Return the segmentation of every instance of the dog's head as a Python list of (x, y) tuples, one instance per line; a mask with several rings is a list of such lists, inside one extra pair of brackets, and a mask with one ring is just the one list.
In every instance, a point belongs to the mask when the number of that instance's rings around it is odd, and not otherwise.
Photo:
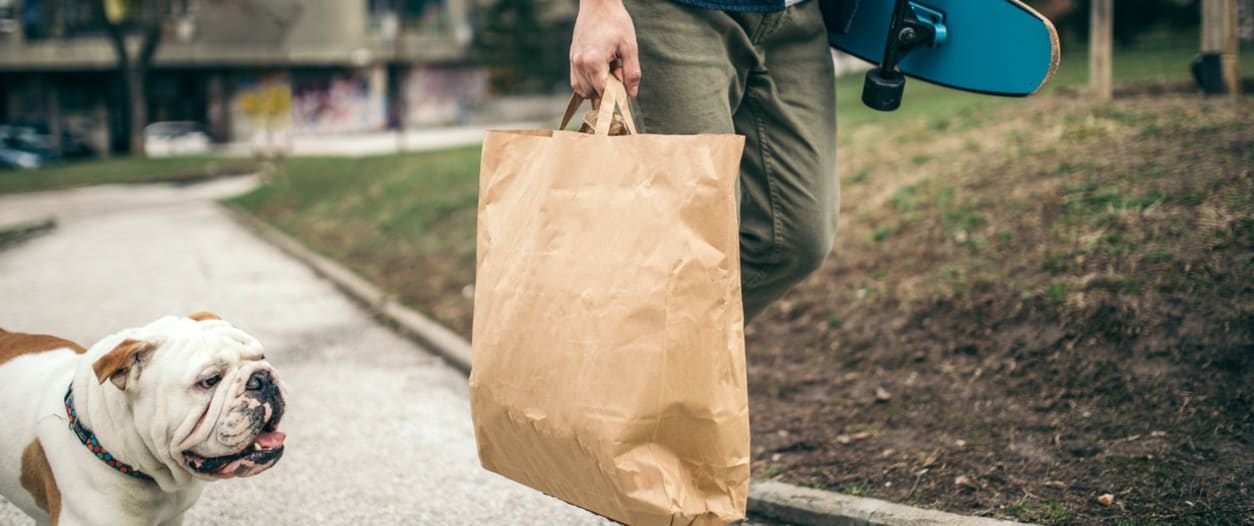
[(277, 430), (285, 408), (284, 390), (275, 371), (265, 358), (261, 344), (254, 338), (210, 313), (200, 313), (185, 318), (165, 317), (139, 329), (128, 330), (114, 337), (122, 340), (92, 362), (92, 369), (103, 389), (119, 388), (128, 401), (134, 427), (153, 454), (174, 469), (186, 470), (199, 479), (215, 479), (252, 476), (271, 468), (283, 454), (285, 435)]

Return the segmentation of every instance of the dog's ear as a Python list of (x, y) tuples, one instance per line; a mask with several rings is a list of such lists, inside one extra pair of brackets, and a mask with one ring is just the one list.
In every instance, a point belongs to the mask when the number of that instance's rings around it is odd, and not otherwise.
[(111, 381), (118, 389), (125, 390), (128, 382), (132, 376), (138, 376), (143, 365), (148, 361), (156, 347), (153, 343), (131, 339), (126, 339), (108, 353), (97, 360), (92, 366), (100, 385), (107, 380)]
[(203, 311), (192, 314), (187, 317), (195, 321), (216, 320), (221, 320), (220, 316), (210, 312)]

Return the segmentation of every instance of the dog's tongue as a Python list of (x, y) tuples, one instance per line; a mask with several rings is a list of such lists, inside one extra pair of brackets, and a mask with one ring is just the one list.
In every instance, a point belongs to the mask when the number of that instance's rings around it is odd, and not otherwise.
[(265, 449), (275, 449), (283, 445), (286, 437), (285, 433), (276, 431), (259, 434), (256, 439), (256, 443)]

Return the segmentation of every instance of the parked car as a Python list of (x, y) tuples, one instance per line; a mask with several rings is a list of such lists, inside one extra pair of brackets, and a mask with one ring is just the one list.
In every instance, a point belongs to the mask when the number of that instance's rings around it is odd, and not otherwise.
[(75, 159), (95, 156), (96, 152), (80, 137), (62, 128), (60, 144), (54, 147), (51, 130), (46, 122), (35, 121), (33, 122), (22, 122), (0, 125), (0, 141), (7, 147), (34, 153), (48, 159)]
[(60, 161), (60, 156), (41, 141), (31, 128), (27, 127), (10, 125), (0, 125), (0, 166), (7, 169), (27, 169), (36, 168)]
[(210, 148), (210, 138), (199, 123), (190, 121), (167, 121), (152, 123), (144, 128), (145, 152), (150, 156), (162, 156), (183, 155), (208, 152)]
[[(58, 155), (65, 159), (74, 159), (94, 157), (98, 154), (93, 147), (82, 137), (73, 133), (66, 128), (62, 128)], [(50, 126), (46, 122), (39, 121), (30, 123), (29, 127), (33, 129), (35, 138), (41, 143), (50, 147), (52, 143), (52, 135)]]
[(38, 168), (48, 163), (37, 154), (15, 149), (0, 146), (0, 170), (25, 169), (29, 169)]

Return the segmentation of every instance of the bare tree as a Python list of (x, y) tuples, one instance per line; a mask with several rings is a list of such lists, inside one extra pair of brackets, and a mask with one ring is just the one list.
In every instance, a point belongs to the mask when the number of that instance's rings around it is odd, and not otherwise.
[(141, 157), (145, 156), (143, 128), (148, 124), (146, 78), (165, 35), (181, 17), (189, 16), (193, 10), (217, 10), (229, 13), (242, 13), (259, 20), (263, 20), (273, 25), (272, 31), (278, 35), (285, 34), (301, 11), (299, 0), (277, 1), (269, 0), (93, 0), (98, 2), (105, 19), (108, 35), (117, 58), (118, 70), (122, 78), (127, 100), (130, 133), (129, 146), (132, 156)]
[(129, 148), (132, 156), (141, 157), (145, 156), (143, 127), (147, 124), (147, 104), (146, 77), (161, 42), (164, 31), (174, 7), (174, 0), (100, 0), (110, 41), (117, 57), (119, 72), (122, 78), (128, 107), (129, 129)]

